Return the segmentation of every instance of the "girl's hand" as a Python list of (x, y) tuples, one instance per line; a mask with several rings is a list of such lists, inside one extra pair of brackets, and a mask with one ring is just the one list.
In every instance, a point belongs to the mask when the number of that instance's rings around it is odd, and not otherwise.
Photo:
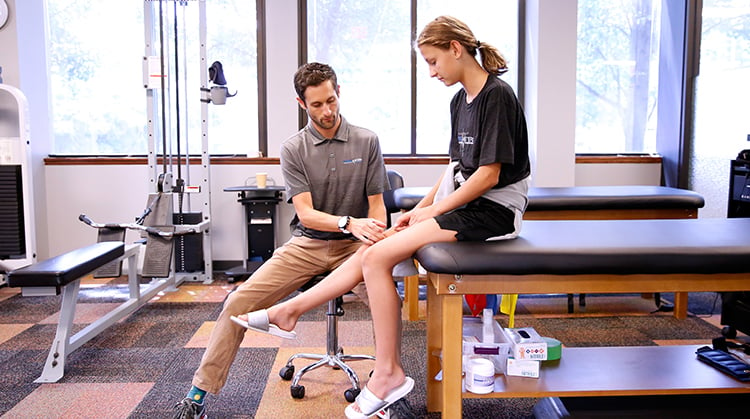
[(415, 208), (403, 214), (397, 221), (394, 227), (398, 231), (399, 231), (407, 227), (418, 223), (425, 220), (433, 218), (440, 213), (435, 210), (434, 206), (430, 205), (425, 207), (419, 208)]
[(413, 225), (426, 220), (433, 218), (440, 214), (434, 209), (436, 208), (432, 205), (421, 208), (415, 208), (412, 212), (409, 222), (409, 225)]

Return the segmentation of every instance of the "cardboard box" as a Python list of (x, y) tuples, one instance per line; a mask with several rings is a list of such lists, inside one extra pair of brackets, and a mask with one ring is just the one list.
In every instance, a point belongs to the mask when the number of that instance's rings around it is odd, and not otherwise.
[(539, 378), (540, 365), (540, 361), (528, 360), (519, 360), (512, 357), (507, 358), (506, 376), (517, 376), (535, 378)]
[(547, 359), (547, 345), (545, 340), (531, 327), (523, 328), (508, 328), (504, 329), (507, 339), (511, 345), (510, 356), (514, 358), (518, 361), (525, 360), (542, 361)]

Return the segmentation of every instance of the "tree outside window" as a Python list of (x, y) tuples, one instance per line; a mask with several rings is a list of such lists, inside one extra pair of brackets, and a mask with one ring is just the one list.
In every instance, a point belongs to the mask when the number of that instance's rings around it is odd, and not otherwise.
[[(156, 2), (128, 1), (112, 3), (83, 0), (48, 0), (50, 83), (54, 141), (52, 155), (144, 155), (148, 153), (146, 91), (144, 84), (145, 30), (154, 31), (157, 43), (159, 28), (158, 14), (160, 5), (167, 22), (164, 26), (167, 67), (174, 69), (175, 62), (182, 63), (178, 74), (179, 86), (170, 86), (171, 101), (179, 89), (181, 109), (181, 147), (192, 154), (199, 154), (201, 150), (200, 86), (198, 1), (172, 1)], [(212, 0), (206, 3), (207, 36), (206, 57), (209, 66), (214, 61), (222, 61), (230, 90), (241, 92), (231, 100), (231, 106), (211, 106), (209, 121), (209, 154), (256, 154), (258, 147), (258, 121), (257, 116), (256, 1), (238, 0)], [(144, 27), (144, 9), (147, 5), (151, 7), (156, 17), (149, 28)], [(175, 23), (179, 46), (174, 47)], [(174, 58), (175, 51), (180, 58)]]
[(633, 0), (616, 2), (591, 0), (578, 0), (578, 29), (576, 111), (576, 153), (649, 153), (655, 151), (655, 135), (657, 104), (661, 0)]

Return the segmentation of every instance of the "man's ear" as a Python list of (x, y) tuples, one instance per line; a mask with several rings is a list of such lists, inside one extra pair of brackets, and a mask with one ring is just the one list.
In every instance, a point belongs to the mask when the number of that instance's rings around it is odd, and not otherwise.
[(298, 97), (296, 97), (296, 99), (299, 105), (303, 110), (307, 110), (304, 101)]

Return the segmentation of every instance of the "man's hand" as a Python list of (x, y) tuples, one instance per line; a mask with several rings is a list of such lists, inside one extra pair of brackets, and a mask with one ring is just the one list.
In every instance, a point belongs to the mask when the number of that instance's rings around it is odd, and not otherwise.
[(366, 244), (372, 244), (385, 238), (384, 232), (386, 227), (386, 224), (376, 219), (370, 218), (351, 218), (347, 228), (353, 235)]

